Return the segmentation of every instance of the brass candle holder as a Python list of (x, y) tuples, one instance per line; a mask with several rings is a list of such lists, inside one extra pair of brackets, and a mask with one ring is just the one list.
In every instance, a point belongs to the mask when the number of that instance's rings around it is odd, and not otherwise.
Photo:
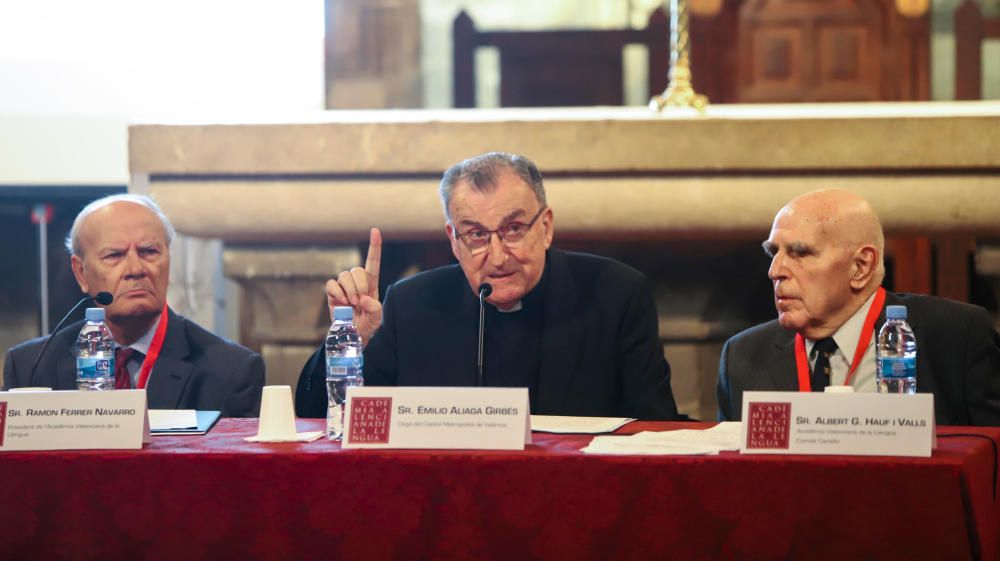
[(694, 108), (700, 112), (704, 111), (709, 102), (708, 97), (696, 93), (692, 87), (690, 61), (688, 0), (670, 0), (671, 35), (670, 40), (670, 65), (668, 86), (663, 93), (651, 99), (649, 105), (652, 110), (661, 112), (667, 107), (673, 107)]

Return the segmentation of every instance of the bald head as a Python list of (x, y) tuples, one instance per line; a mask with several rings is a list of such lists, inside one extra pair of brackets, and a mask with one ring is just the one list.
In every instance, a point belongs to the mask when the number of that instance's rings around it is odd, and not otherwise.
[(129, 203), (143, 207), (150, 211), (162, 225), (167, 247), (171, 243), (175, 232), (171, 222), (155, 202), (147, 196), (132, 194), (118, 194), (104, 197), (91, 202), (82, 209), (75, 219), (65, 241), (65, 246), (70, 255), (83, 256), (84, 249), (81, 239), (85, 224), (91, 215), (113, 205), (119, 205), (123, 203)]
[(867, 200), (855, 193), (841, 189), (825, 189), (806, 193), (794, 198), (781, 209), (776, 217), (775, 222), (783, 217), (794, 218), (815, 226), (819, 234), (831, 243), (850, 251), (866, 246), (873, 246), (879, 257), (876, 284), (881, 284), (884, 276), (884, 235), (880, 221), (876, 213)]
[(878, 217), (867, 201), (855, 194), (840, 188), (806, 193), (790, 201), (776, 215), (769, 238), (762, 245), (772, 260), (768, 274), (774, 284), (775, 302), (781, 325), (799, 332), (811, 340), (831, 335), (865, 303), (881, 284), (884, 276), (884, 238)]

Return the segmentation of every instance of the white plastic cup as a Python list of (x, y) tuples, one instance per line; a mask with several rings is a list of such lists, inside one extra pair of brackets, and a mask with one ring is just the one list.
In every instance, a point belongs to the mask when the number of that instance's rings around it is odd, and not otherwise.
[(854, 393), (854, 389), (852, 386), (840, 385), (836, 386), (830, 385), (832, 386), (826, 386), (824, 390), (826, 394), (827, 393)]
[(262, 393), (261, 408), (257, 435), (258, 439), (277, 440), (293, 440), (297, 438), (291, 387), (287, 385), (280, 386), (265, 386)]

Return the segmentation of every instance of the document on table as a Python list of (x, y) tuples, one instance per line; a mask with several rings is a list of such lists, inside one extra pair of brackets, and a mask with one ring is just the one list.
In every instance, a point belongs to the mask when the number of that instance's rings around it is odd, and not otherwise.
[(600, 417), (551, 416), (547, 415), (531, 415), (530, 422), (532, 431), (562, 434), (597, 434), (613, 432), (627, 423), (636, 420), (632, 418)]
[(685, 429), (672, 431), (654, 432), (645, 431), (629, 436), (596, 436), (582, 452), (597, 454), (633, 455), (649, 454), (656, 455), (690, 455), (715, 454), (724, 450), (739, 450), (739, 443), (741, 428), (741, 422), (725, 422), (708, 429), (700, 430)]
[(148, 412), (151, 435), (183, 435), (188, 434), (197, 435), (207, 433), (218, 420), (222, 414), (218, 411), (174, 410), (150, 410)]
[(195, 410), (176, 410), (150, 409), (148, 412), (151, 430), (184, 429), (197, 427), (197, 415)]

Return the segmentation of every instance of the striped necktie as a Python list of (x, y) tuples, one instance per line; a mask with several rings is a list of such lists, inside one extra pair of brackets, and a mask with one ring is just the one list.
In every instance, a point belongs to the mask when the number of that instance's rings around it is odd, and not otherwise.
[(832, 337), (829, 337), (816, 341), (813, 347), (813, 352), (816, 353), (816, 358), (810, 379), (812, 391), (817, 392), (823, 392), (830, 383), (831, 366), (829, 358), (837, 350), (838, 346)]
[(132, 389), (132, 383), (131, 376), (128, 370), (127, 365), (129, 361), (136, 352), (136, 349), (120, 347), (115, 350), (115, 389)]

